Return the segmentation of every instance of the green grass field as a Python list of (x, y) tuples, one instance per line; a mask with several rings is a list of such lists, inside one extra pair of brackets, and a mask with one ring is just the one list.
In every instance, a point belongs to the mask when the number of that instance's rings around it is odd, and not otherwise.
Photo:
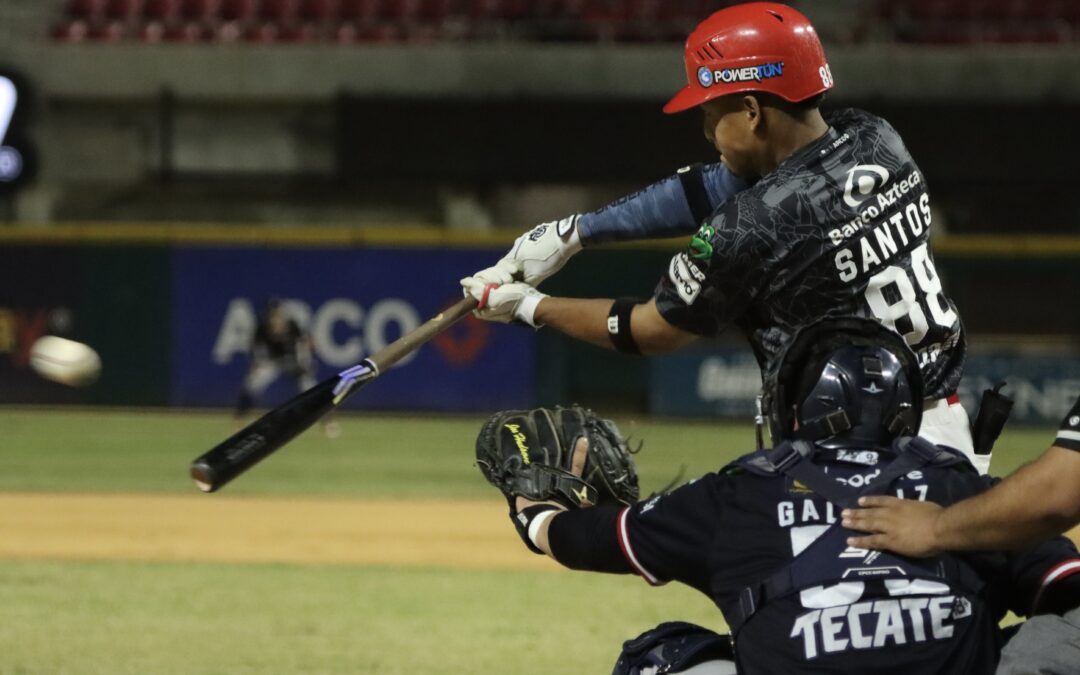
[[(651, 589), (635, 578), (554, 571), (486, 570), (345, 565), (221, 564), (186, 562), (43, 560), (0, 560), (0, 675), (76, 673), (609, 673), (622, 641), (663, 620), (683, 619), (721, 628), (720, 616), (707, 599), (679, 586)], [(190, 460), (232, 431), (226, 414), (0, 409), (0, 492), (191, 494), (195, 490), (185, 472)], [(343, 436), (332, 442), (313, 430), (227, 488), (228, 496), (476, 499), (494, 496), (472, 464), (473, 443), (481, 417), (343, 416)], [(687, 479), (714, 468), (752, 446), (753, 430), (745, 426), (669, 422), (616, 416), (621, 429), (646, 442), (638, 461), (644, 493), (665, 486), (684, 466)], [(1041, 452), (1052, 436), (1049, 429), (1013, 429), (1000, 441), (992, 470), (1001, 474)], [(506, 538), (515, 537), (507, 522)]]

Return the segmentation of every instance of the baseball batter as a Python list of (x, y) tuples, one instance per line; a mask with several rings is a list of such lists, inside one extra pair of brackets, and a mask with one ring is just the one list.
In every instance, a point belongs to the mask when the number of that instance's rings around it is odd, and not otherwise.
[[(963, 450), (985, 473), (990, 457), (974, 454), (969, 421), (955, 394), (963, 369), (966, 345), (961, 319), (937, 274), (928, 241), (933, 218), (926, 180), (896, 132), (885, 120), (857, 109), (821, 114), (818, 103), (834, 83), (822, 46), (809, 20), (788, 6), (772, 3), (750, 3), (723, 9), (702, 22), (688, 38), (684, 55), (689, 83), (663, 109), (671, 114), (699, 106), (703, 112), (705, 136), (721, 154), (721, 164), (692, 168), (595, 213), (543, 224), (524, 234), (498, 264), (461, 281), (466, 291), (481, 301), (480, 318), (548, 326), (597, 345), (633, 353), (664, 353), (735, 326), (747, 336), (762, 368), (767, 368), (785, 338), (800, 326), (828, 314), (872, 317), (901, 334), (916, 352), (927, 384), (922, 437)], [(587, 243), (670, 234), (697, 228), (687, 248), (673, 257), (651, 301), (550, 298), (534, 288)]]

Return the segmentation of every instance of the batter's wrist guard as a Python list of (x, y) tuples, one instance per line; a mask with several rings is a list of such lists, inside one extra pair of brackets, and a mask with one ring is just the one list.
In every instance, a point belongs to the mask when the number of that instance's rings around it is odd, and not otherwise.
[(1080, 451), (1080, 399), (1078, 399), (1071, 410), (1068, 412), (1063, 420), (1056, 437), (1054, 445), (1076, 451)]

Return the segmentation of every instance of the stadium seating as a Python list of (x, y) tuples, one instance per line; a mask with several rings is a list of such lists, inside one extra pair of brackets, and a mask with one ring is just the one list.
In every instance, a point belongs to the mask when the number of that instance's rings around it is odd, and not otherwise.
[(889, 0), (881, 3), (879, 17), (885, 24), (896, 28), (895, 35), (898, 40), (911, 42), (945, 44), (998, 43), (1003, 44), (1028, 43), (1062, 43), (1080, 40), (1080, 3), (1070, 0)]
[[(699, 19), (735, 0), (67, 0), (61, 21), (50, 32), (58, 41), (235, 41), (300, 43), (321, 42), (423, 42), (452, 39), (623, 42), (681, 41)], [(1080, 0), (867, 0), (868, 18), (875, 23), (874, 30), (836, 30), (835, 41), (856, 41), (867, 35), (904, 42), (943, 44), (998, 43), (1062, 43), (1080, 41)], [(818, 29), (830, 40), (828, 21)], [(810, 3), (791, 0), (813, 14)]]

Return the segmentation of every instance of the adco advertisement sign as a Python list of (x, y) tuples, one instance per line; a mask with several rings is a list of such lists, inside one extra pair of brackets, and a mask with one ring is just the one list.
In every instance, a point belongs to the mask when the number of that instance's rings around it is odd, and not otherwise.
[[(254, 333), (268, 302), (273, 298), (310, 337), (320, 380), (346, 369), (414, 329), (462, 296), (455, 280), (491, 262), (490, 251), (419, 249), (317, 249), (299, 250), (178, 248), (173, 257), (173, 404), (184, 406), (227, 406), (235, 403), (250, 363), (249, 354)], [(489, 324), (469, 316), (396, 364), (375, 383), (350, 398), (346, 406), (367, 409), (490, 410), (530, 405), (533, 395), (535, 330)], [(256, 403), (265, 406), (277, 404), (298, 392), (298, 385), (286, 374), (279, 375)]]

